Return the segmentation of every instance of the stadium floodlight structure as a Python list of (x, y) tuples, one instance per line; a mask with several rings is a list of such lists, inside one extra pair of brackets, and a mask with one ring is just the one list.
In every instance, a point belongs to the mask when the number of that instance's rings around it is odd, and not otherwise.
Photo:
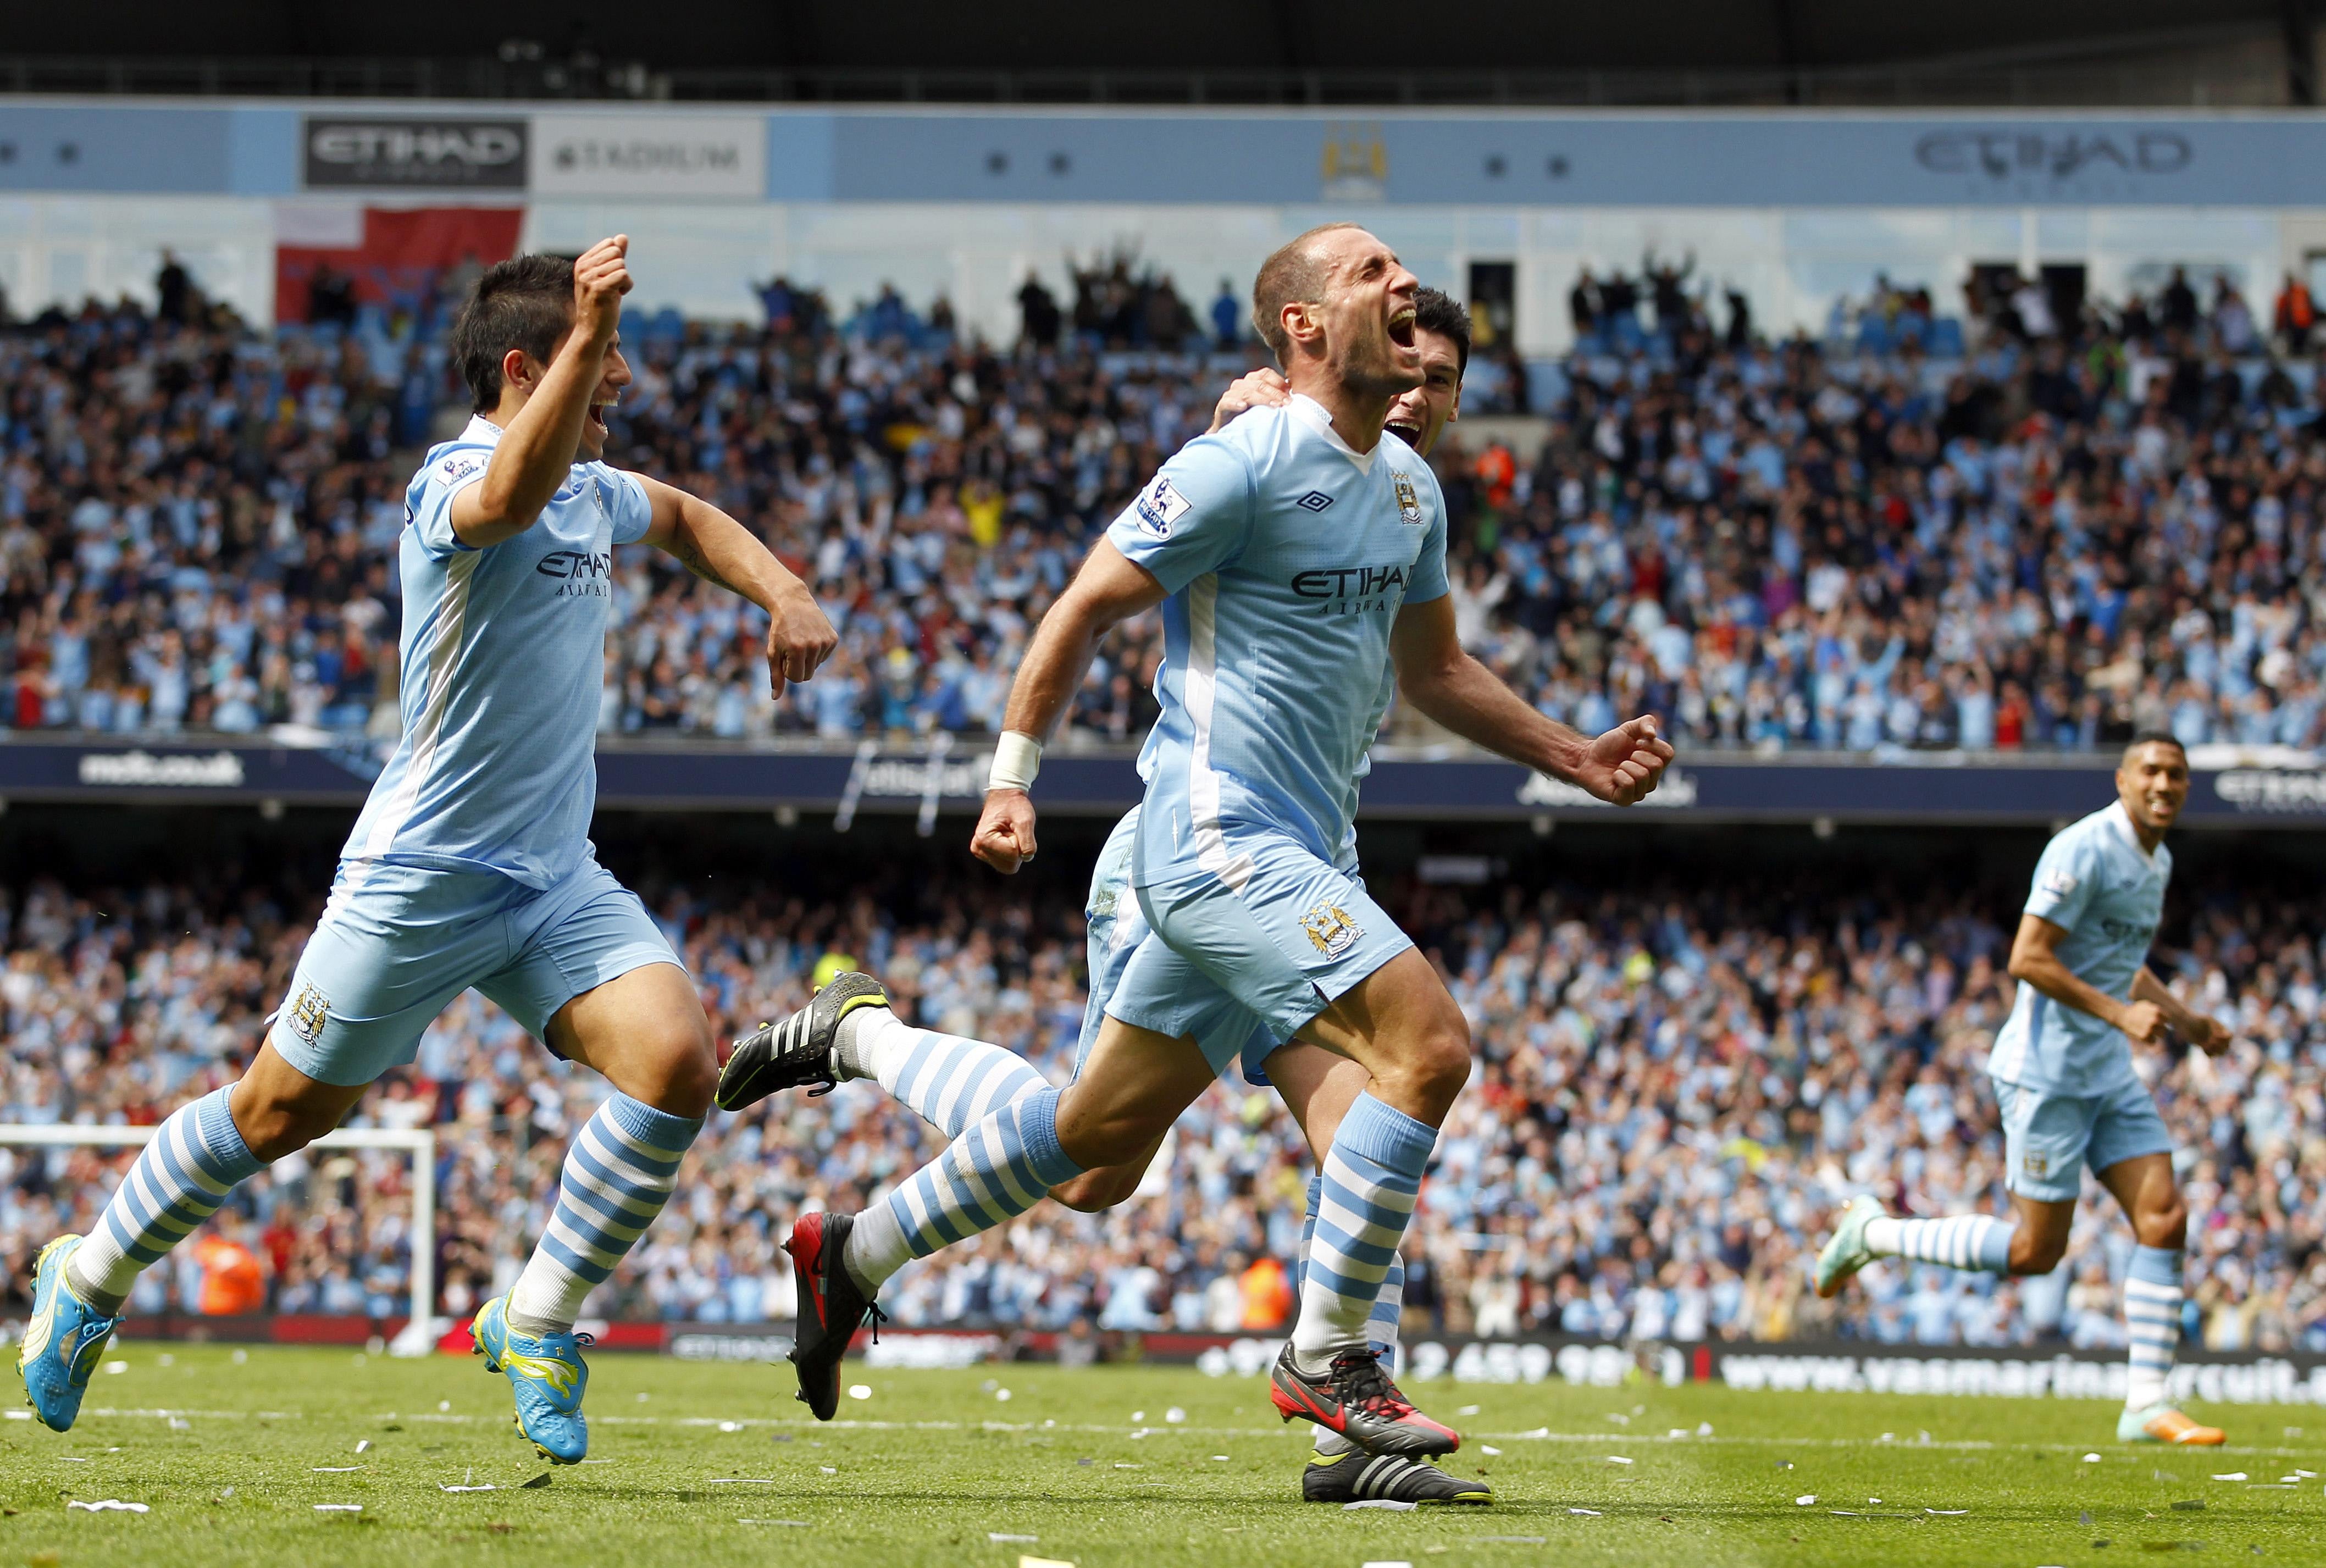
[[(431, 1129), (340, 1128), (320, 1137), (306, 1146), (311, 1149), (382, 1149), (409, 1152), (414, 1166), (409, 1313), (406, 1323), (389, 1344), (392, 1355), (423, 1356), (433, 1351), (437, 1338), (435, 1315), (436, 1137)], [(43, 1147), (141, 1147), (155, 1135), (159, 1127), (0, 1123), (0, 1145)]]

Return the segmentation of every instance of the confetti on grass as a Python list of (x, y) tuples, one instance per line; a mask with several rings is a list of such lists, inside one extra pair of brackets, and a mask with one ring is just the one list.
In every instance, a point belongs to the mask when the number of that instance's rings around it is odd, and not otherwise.
[(68, 1504), (68, 1510), (78, 1509), (92, 1512), (122, 1511), (141, 1514), (149, 1512), (149, 1506), (145, 1503), (107, 1498), (92, 1501), (70, 1500)]
[(1354, 1511), (1372, 1509), (1393, 1511), (1411, 1510), (1417, 1507), (1414, 1502), (1386, 1498), (1374, 1498), (1354, 1501), (1343, 1505), (1344, 1511)]
[(363, 1511), (363, 1505), (346, 1503), (328, 1503), (313, 1505), (315, 1511), (329, 1512), (359, 1513)]

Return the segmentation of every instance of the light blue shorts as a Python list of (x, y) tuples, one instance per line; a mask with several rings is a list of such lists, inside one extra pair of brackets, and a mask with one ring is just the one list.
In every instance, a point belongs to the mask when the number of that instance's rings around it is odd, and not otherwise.
[(1238, 1033), (1231, 1007), (1243, 1008), (1274, 1044), (1289, 1041), (1322, 1009), (1413, 944), (1374, 902), (1353, 868), (1337, 868), (1287, 838), (1240, 840), (1239, 860), (1249, 859), (1249, 872), (1236, 888), (1208, 874), (1135, 889), (1137, 905), (1149, 929), (1131, 952), (1104, 1012), (1127, 1023), (1176, 1035), (1194, 1031), (1217, 1071), (1246, 1047), (1250, 1032)]
[[(1135, 807), (1113, 830), (1094, 867), (1086, 911), (1088, 1000), (1075, 1065), (1077, 1078), (1095, 1043), (1103, 1017), (1119, 992), (1134, 954), (1151, 933), (1130, 880), (1139, 812)], [(1215, 1073), (1223, 1073), (1241, 1058), (1244, 1081), (1262, 1087), (1269, 1082), (1261, 1063), (1280, 1044), (1249, 1009), (1207, 985), (1196, 985), (1177, 998), (1159, 990), (1140, 1019), (1124, 1019), (1178, 1038), (1193, 1035)]]
[(549, 1018), (570, 999), (637, 968), (681, 961), (637, 898), (591, 858), (544, 891), (530, 888), (504, 877), (369, 863), (342, 867), (321, 917), (300, 958), (271, 1038), (289, 1064), (312, 1079), (341, 1086), (370, 1083), (393, 1067), (414, 1061), (423, 1031), (457, 996), (472, 986), (537, 1038), (544, 1038)]
[(2006, 1185), (2012, 1192), (2042, 1202), (2068, 1202), (2079, 1198), (2083, 1167), (2098, 1174), (2126, 1160), (2147, 1155), (2172, 1153), (2172, 1140), (2149, 1091), (2136, 1081), (2110, 1094), (2090, 1097), (2056, 1095), (1997, 1080), (1992, 1081), (2005, 1133)]

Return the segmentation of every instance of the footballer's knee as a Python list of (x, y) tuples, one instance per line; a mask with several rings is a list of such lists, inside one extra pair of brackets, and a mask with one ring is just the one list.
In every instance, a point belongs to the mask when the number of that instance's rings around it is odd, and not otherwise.
[(1387, 1071), (1377, 1074), (1396, 1101), (1419, 1118), (1433, 1125), (1442, 1120), (1470, 1076), (1473, 1064), (1470, 1038), (1465, 1020), (1448, 997), (1447, 1005), (1411, 1035)]
[(334, 1129), (347, 1112), (335, 1095), (329, 1103), (304, 1098), (274, 1095), (256, 1090), (228, 1103), (235, 1126), (254, 1158), (269, 1164), (302, 1149), (315, 1139)]
[(2142, 1209), (2133, 1216), (2133, 1225), (2137, 1240), (2145, 1247), (2163, 1250), (2180, 1250), (2185, 1246), (2187, 1223), (2186, 1207), (2179, 1193), (2175, 1192), (2163, 1202)]
[(2027, 1226), (2022, 1225), (2014, 1232), (2008, 1257), (2008, 1271), (2014, 1276), (2046, 1276), (2059, 1266), (2065, 1255), (2067, 1241), (2066, 1235), (2033, 1234)]
[(1049, 1189), (1049, 1197), (1067, 1208), (1084, 1213), (1099, 1213), (1118, 1205), (1132, 1197), (1145, 1174), (1144, 1167), (1114, 1166), (1091, 1170)]
[(651, 1056), (653, 1066), (645, 1087), (651, 1092), (634, 1096), (666, 1114), (691, 1118), (706, 1117), (712, 1106), (719, 1075), (716, 1050), (706, 1020), (698, 1012), (694, 1020), (674, 1020), (669, 1033)]

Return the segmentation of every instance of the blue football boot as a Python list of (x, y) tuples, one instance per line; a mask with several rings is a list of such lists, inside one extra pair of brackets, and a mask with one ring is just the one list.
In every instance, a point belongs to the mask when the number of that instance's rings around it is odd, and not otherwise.
[(67, 1234), (52, 1240), (41, 1250), (36, 1262), (33, 1311), (20, 1347), (19, 1365), (31, 1406), (41, 1423), (60, 1433), (70, 1430), (76, 1419), (90, 1378), (120, 1318), (100, 1315), (77, 1296), (65, 1278), (65, 1264), (84, 1239), (79, 1234)]
[(592, 1341), (589, 1334), (562, 1333), (535, 1338), (513, 1330), (507, 1320), (507, 1297), (495, 1297), (479, 1309), (471, 1325), (473, 1352), (485, 1359), (488, 1370), (505, 1373), (514, 1390), (516, 1425), (546, 1459), (556, 1464), (576, 1464), (587, 1454), (588, 1433), (582, 1406), (589, 1374), (579, 1350)]

